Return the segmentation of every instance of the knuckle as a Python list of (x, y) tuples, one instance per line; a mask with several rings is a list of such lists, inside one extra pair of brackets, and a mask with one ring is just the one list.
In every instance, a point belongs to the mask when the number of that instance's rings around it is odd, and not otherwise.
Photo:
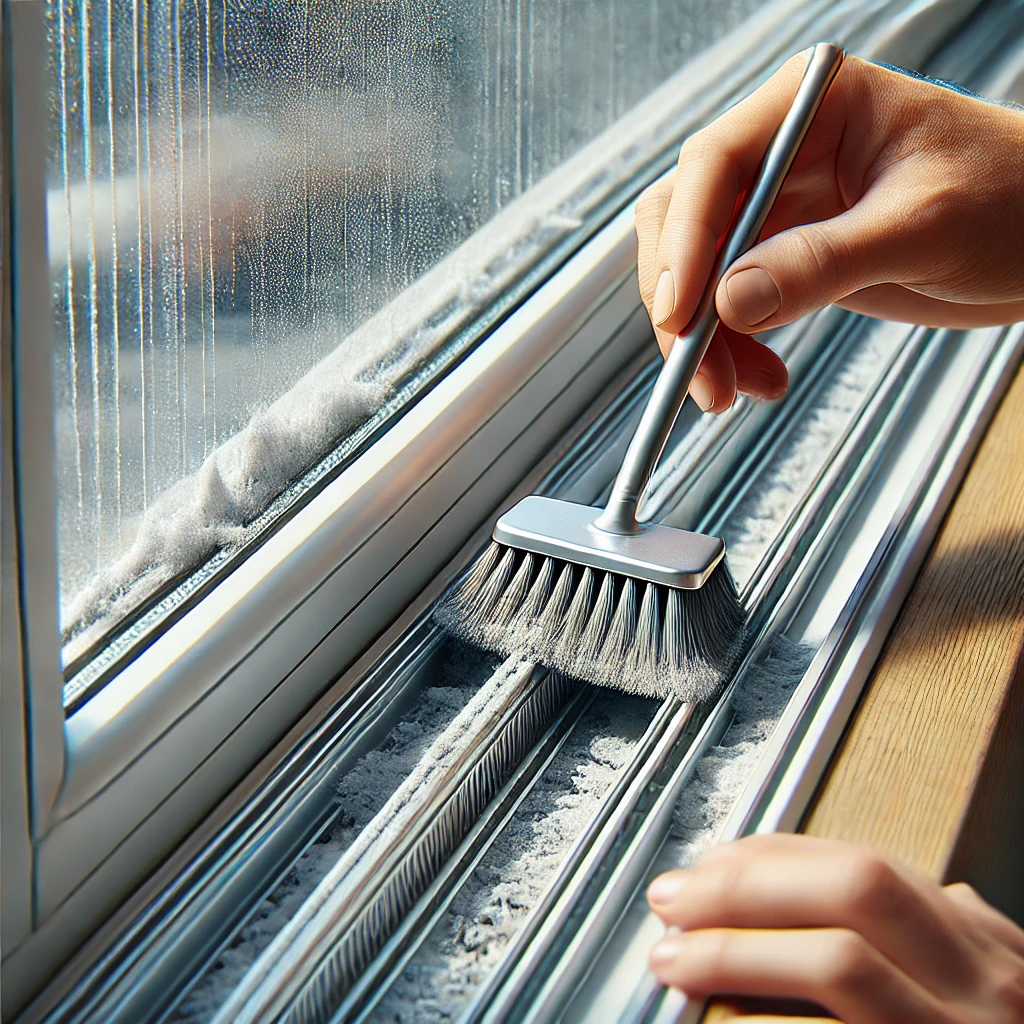
[(680, 147), (678, 166), (683, 167), (690, 164), (698, 164), (706, 161), (716, 147), (716, 141), (712, 132), (707, 128), (703, 128), (688, 137)]
[(724, 978), (728, 973), (728, 967), (730, 960), (731, 934), (725, 930), (708, 930), (693, 934), (693, 938), (699, 943), (699, 950), (694, 950), (698, 954), (694, 959), (700, 966), (700, 974), (709, 980)]
[(833, 991), (862, 991), (878, 982), (879, 965), (872, 949), (860, 935), (850, 930), (838, 929), (831, 936), (825, 947), (824, 960), (821, 979), (826, 988)]
[(963, 186), (957, 181), (941, 181), (933, 184), (918, 200), (912, 208), (913, 216), (919, 227), (926, 229), (934, 227), (944, 231), (950, 222), (960, 214), (965, 206)]
[(638, 207), (645, 208), (654, 200), (654, 193), (655, 185), (653, 184), (643, 189), (637, 200)]
[(952, 883), (944, 887), (948, 893), (960, 896), (977, 896), (976, 890), (967, 882), (959, 881), (961, 882)]
[(709, 898), (718, 906), (725, 906), (733, 902), (734, 897), (742, 882), (745, 866), (742, 860), (736, 857), (724, 857), (707, 866), (707, 890)]
[(637, 213), (638, 229), (641, 222), (650, 216), (657, 208), (660, 204), (661, 200), (661, 195), (655, 185), (650, 185), (642, 192), (637, 200)]
[(944, 886), (943, 888), (947, 896), (962, 904), (977, 904), (981, 902), (981, 898), (973, 887), (968, 883), (961, 881)]
[(1010, 1020), (1024, 1020), (1024, 964), (1017, 963), (997, 973), (992, 985), (992, 991), (993, 1001), (1007, 1012)]
[(810, 269), (830, 292), (836, 292), (853, 270), (853, 261), (849, 246), (833, 232), (817, 224), (812, 224), (804, 227), (797, 235), (802, 245)]
[(904, 883), (896, 871), (885, 859), (870, 851), (858, 852), (849, 870), (844, 898), (849, 907), (867, 915), (884, 917), (889, 915), (902, 900), (904, 893)]
[(674, 183), (674, 173), (670, 173), (653, 182), (642, 191), (640, 198), (644, 203), (657, 205), (666, 201), (672, 195)]
[(746, 845), (748, 839), (742, 839), (737, 841), (721, 842), (711, 847), (702, 857), (700, 862), (702, 866), (711, 864), (731, 858), (743, 856), (747, 851)]

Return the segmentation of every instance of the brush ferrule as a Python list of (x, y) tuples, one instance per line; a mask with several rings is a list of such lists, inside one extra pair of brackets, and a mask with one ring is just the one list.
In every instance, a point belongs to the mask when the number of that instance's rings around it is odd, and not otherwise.
[(625, 497), (613, 495), (606, 507), (594, 521), (593, 528), (615, 535), (629, 535), (639, 533), (642, 528), (636, 519), (637, 497)]
[(722, 539), (655, 524), (640, 525), (634, 533), (610, 533), (597, 524), (603, 510), (589, 506), (538, 496), (530, 496), (521, 501), (498, 520), (492, 533), (495, 540), (510, 547), (584, 566), (678, 589), (696, 589), (702, 586), (724, 556), (725, 547)]

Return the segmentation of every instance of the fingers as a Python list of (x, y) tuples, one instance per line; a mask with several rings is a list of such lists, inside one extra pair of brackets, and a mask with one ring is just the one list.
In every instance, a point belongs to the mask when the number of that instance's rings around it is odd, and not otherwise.
[(720, 413), (731, 407), (735, 399), (737, 391), (737, 370), (727, 342), (720, 332), (716, 331), (705, 355), (700, 367), (689, 388), (690, 393), (699, 407), (706, 412)]
[(757, 1013), (752, 1014), (747, 1012), (740, 1014), (730, 1012), (722, 1019), (731, 1021), (734, 1017), (742, 1016), (742, 1024), (836, 1024), (834, 1017), (809, 1016), (801, 1012), (798, 1017), (782, 1016), (775, 1013), (764, 1015)]
[[(805, 53), (792, 58), (771, 80), (682, 147), (676, 172), (648, 188), (637, 202), (638, 274), (641, 297), (651, 316), (662, 352), (666, 355), (678, 333), (687, 325), (706, 285), (720, 236), (725, 232), (736, 209), (742, 188), (750, 181), (774, 130), (790, 104), (806, 60)], [(689, 391), (703, 411), (720, 412), (731, 406), (738, 392), (765, 399), (780, 398), (788, 386), (788, 374), (781, 360), (758, 342), (739, 340), (747, 334), (722, 327), (716, 334)]]
[[(636, 227), (638, 239), (638, 275), (641, 297), (650, 313), (657, 283), (656, 277), (657, 264), (655, 259), (660, 235), (672, 194), (673, 180), (671, 176), (657, 182), (646, 190), (638, 200), (636, 212)], [(705, 412), (720, 412), (730, 407), (737, 393), (737, 369), (726, 341), (717, 331), (689, 390), (697, 405)], [(655, 334), (663, 356), (667, 357), (676, 335), (655, 327)], [(755, 381), (760, 380), (754, 371)]]
[(842, 928), (857, 934), (897, 967), (935, 991), (962, 990), (974, 980), (973, 967), (937, 886), (923, 881), (919, 884), (867, 848), (800, 837), (780, 836), (725, 845), (693, 871), (673, 872), (656, 880), (648, 894), (653, 911), (667, 923), (687, 930), (717, 928)]
[(828, 1012), (820, 1007), (802, 1000), (787, 1000), (758, 998), (726, 999), (717, 996), (704, 1016), (704, 1024), (719, 1024), (741, 1018), (743, 1024), (836, 1024), (835, 1017), (823, 1015)]
[(724, 338), (730, 351), (736, 370), (736, 387), (739, 392), (763, 400), (774, 400), (782, 397), (788, 389), (789, 380), (788, 371), (784, 362), (775, 352), (749, 335), (738, 333), (721, 324), (718, 331)]
[[(762, 400), (774, 400), (782, 397), (788, 389), (788, 371), (780, 357), (769, 348), (748, 335), (740, 334), (720, 325), (689, 389), (691, 395), (702, 411), (719, 413), (731, 407), (738, 392)], [(656, 329), (655, 333), (663, 355), (667, 355), (676, 338)]]
[(894, 967), (855, 932), (838, 928), (787, 930), (737, 930), (720, 928), (667, 935), (652, 948), (650, 968), (660, 982), (699, 997), (716, 993), (798, 998), (817, 1002), (849, 1024), (935, 1024), (947, 1020), (939, 1002)]
[(675, 176), (676, 186), (673, 190), (658, 241), (655, 257), (646, 273), (656, 281), (649, 309), (653, 323), (667, 332), (677, 334), (683, 331), (693, 315), (711, 273), (719, 239), (728, 226), (741, 188), (740, 172), (733, 158), (699, 133), (683, 144)]
[(961, 1024), (965, 1021), (1024, 1021), (1024, 933), (964, 885), (942, 887), (861, 847), (801, 835), (755, 836), (711, 849), (695, 871), (671, 872), (654, 881), (647, 895), (654, 911), (673, 928), (651, 951), (651, 969), (659, 980), (696, 996), (717, 993), (806, 1000), (828, 1009), (847, 1024), (886, 1024), (891, 1021)]
[[(740, 334), (778, 326), (893, 276), (896, 268), (906, 273), (906, 250), (911, 247), (899, 229), (916, 197), (903, 188), (895, 205), (891, 188), (864, 194), (867, 171), (880, 138), (863, 138), (864, 125), (847, 130), (851, 103), (872, 123), (876, 111), (863, 109), (871, 92), (871, 69), (852, 58), (829, 93), (771, 214), (767, 238), (728, 269), (716, 292), (716, 304), (723, 323)], [(711, 272), (719, 241), (724, 236), (773, 134), (789, 109), (807, 58), (800, 53), (755, 92), (684, 143), (673, 175), (654, 185), (642, 198), (637, 215), (641, 292), (654, 324), (671, 336), (683, 331), (691, 318)]]
[(635, 216), (638, 245), (638, 277), (641, 297), (650, 314), (657, 282), (658, 270), (656, 259), (659, 239), (672, 194), (674, 176), (670, 175), (655, 182), (642, 193), (637, 202)]

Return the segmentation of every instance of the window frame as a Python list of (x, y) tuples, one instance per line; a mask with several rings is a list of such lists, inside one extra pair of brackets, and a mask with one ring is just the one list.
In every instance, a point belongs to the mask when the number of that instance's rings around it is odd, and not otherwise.
[[(22, 648), (28, 668), (10, 689), (31, 699), (23, 718), (31, 732), (21, 779), (4, 775), (31, 799), (31, 829), (21, 847), (31, 876), (17, 885), (33, 899), (5, 944), (5, 1001), (20, 1003), (205, 814), (440, 570), (509, 490), (651, 338), (635, 289), (635, 246), (631, 208), (623, 211), (381, 437), (94, 697), (65, 718), (61, 697), (57, 581), (54, 465), (49, 280), (45, 244), (45, 119), (42, 62), (30, 60), (45, 44), (43, 0), (12, 0), (8, 9), (12, 88), (12, 330), (5, 336), (14, 395), (39, 395), (40, 401), (10, 403), (9, 466), (34, 468), (17, 476), (13, 497), (18, 550), (18, 601), (4, 606), (5, 626), (23, 613)], [(10, 852), (5, 828), (5, 882)], [(351, 579), (366, 581), (353, 595)]]
[[(9, 300), (4, 323), (3, 360), (10, 384), (5, 384), (4, 435), (5, 484), (4, 513), (12, 535), (4, 569), (5, 590), (14, 598), (3, 605), (3, 635), (14, 648), (4, 666), (3, 697), (5, 786), (2, 827), (4, 836), (4, 946), (23, 940), (35, 919), (33, 848), (64, 773), (64, 747), (48, 741), (62, 728), (60, 699), (48, 684), (60, 670), (57, 625), (56, 566), (56, 495), (53, 465), (50, 348), (47, 280), (45, 206), (46, 125), (42, 61), (45, 44), (43, 0), (12, 0), (4, 9), (4, 54), (9, 70), (9, 88), (5, 88), (5, 157), (10, 173), (5, 175), (5, 209), (10, 258), (4, 262), (5, 294)], [(19, 901), (28, 905), (28, 920), (21, 905), (18, 923), (8, 911), (8, 898), (15, 883), (9, 876), (12, 843), (17, 864), (28, 862), (29, 883)], [(5, 747), (18, 725), (21, 729), (20, 760)], [(27, 466), (44, 466), (44, 472), (20, 472)], [(9, 776), (18, 782), (18, 798), (14, 799)], [(9, 712), (12, 705), (21, 712), (21, 723)], [(27, 835), (18, 827), (27, 819)]]
[[(20, 1006), (178, 843), (427, 585), (615, 375), (651, 343), (650, 328), (636, 292), (632, 202), (613, 218), (385, 433), (87, 702), (66, 717), (63, 706), (57, 580), (50, 281), (46, 245), (45, 0), (4, 0), (7, 165), (5, 209), (10, 221), (7, 320), (3, 333), (3, 592), (3, 925), (5, 1005)], [(914, 54), (946, 35), (977, 6), (978, 0), (930, 0), (907, 6), (886, 37), (872, 40), (872, 52)], [(792, 34), (821, 31), (819, 4), (779, 0), (755, 20), (785, 31), (775, 47), (755, 46), (757, 67), (765, 72), (794, 47)], [(694, 92), (718, 81), (712, 57)], [(789, 18), (810, 6), (816, 15), (794, 31)], [(921, 11), (932, 19), (922, 32)]]

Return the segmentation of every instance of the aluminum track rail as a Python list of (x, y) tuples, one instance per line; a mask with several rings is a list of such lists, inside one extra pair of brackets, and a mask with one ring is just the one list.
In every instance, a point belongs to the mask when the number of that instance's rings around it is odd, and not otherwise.
[(532, 785), (543, 774), (593, 701), (594, 693), (583, 687), (576, 694), (494, 801), (494, 812), (481, 817), (459, 848), (410, 912), (384, 944), (373, 961), (350, 987), (340, 1012), (346, 1015), (374, 1001), (376, 993), (398, 975), (418, 947), (417, 939), (424, 934), (428, 934), (448, 910), (454, 897), (530, 794)]
[[(624, 816), (636, 812), (660, 765), (671, 759), (673, 752), (686, 750), (692, 728), (694, 706), (665, 704), (660, 709), (609, 793), (563, 860), (554, 878), (513, 939), (515, 945), (525, 945), (548, 918), (555, 902), (582, 863), (591, 856), (607, 830), (622, 827)], [(376, 990), (364, 985), (340, 1006), (331, 1021), (364, 1020), (369, 1016), (386, 990), (417, 949), (411, 945), (405, 957)], [(420, 941), (430, 932), (425, 930), (418, 937)]]
[[(520, 956), (540, 932), (559, 926), (563, 916), (558, 910), (579, 872), (605, 860), (616, 837), (628, 830), (631, 818), (646, 813), (653, 788), (660, 784), (660, 779), (687, 750), (695, 728), (694, 706), (670, 702), (664, 703), (624, 770), (562, 862), (556, 874), (512, 940), (502, 959), (481, 989), (479, 998), (485, 1002), (489, 993), (496, 991)], [(353, 1020), (366, 1020), (386, 991), (382, 986), (367, 999), (358, 1016), (353, 1013), (360, 1005), (348, 999), (331, 1018), (332, 1024)], [(398, 975), (396, 970), (387, 981), (392, 983)], [(420, 937), (421, 942), (429, 933), (423, 932)], [(416, 950), (410, 949), (406, 962)]]
[[(449, 905), (454, 896), (529, 793), (594, 698), (592, 693), (578, 686), (537, 743), (531, 746), (534, 724), (545, 722), (544, 701), (534, 701), (528, 724), (520, 724), (486, 752), (495, 762), (486, 772), (496, 776), (498, 768), (513, 764), (522, 752), (524, 759), (492, 801), (489, 787), (477, 781), (472, 795), (467, 796), (464, 789), (456, 795), (459, 816), (472, 823), (463, 841), (449, 858), (444, 853), (461, 832), (442, 816), (436, 816), (434, 828), (441, 830), (430, 862), (412, 857), (409, 866), (417, 871), (413, 881), (403, 878), (398, 892), (388, 885), (375, 891), (359, 925), (349, 930), (331, 949), (284, 1018), (291, 1024), (309, 1024), (325, 1019), (322, 1008), (337, 1002), (339, 992), (346, 994), (346, 1005), (356, 1004), (377, 988), (384, 976), (401, 968), (416, 937), (427, 931)], [(556, 684), (565, 687), (569, 681), (556, 678)]]
[[(383, 831), (364, 850), (348, 851), (263, 955), (218, 1013), (214, 1024), (247, 1024), (278, 1018), (296, 1024), (327, 1019), (323, 1009), (339, 1000), (434, 879), (484, 811), (493, 814), (492, 799), (547, 728), (549, 721), (580, 686), (560, 675), (522, 662), (507, 675), (499, 668), (500, 699), (464, 739), (451, 762), (404, 806), (399, 805)], [(488, 744), (479, 743), (481, 733), (491, 738)]]

